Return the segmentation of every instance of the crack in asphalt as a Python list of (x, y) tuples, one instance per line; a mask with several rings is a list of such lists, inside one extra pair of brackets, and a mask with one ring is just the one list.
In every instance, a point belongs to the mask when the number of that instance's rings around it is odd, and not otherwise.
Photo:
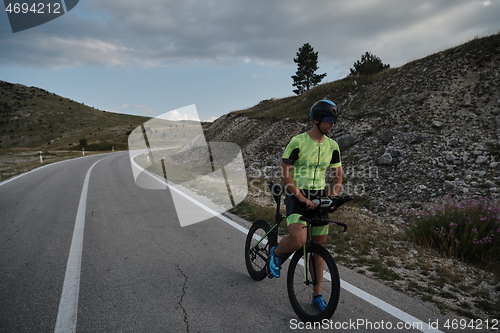
[(178, 303), (184, 314), (184, 322), (186, 325), (186, 332), (190, 333), (190, 329), (188, 319), (188, 315), (186, 310), (182, 304), (185, 293), (187, 282), (187, 277), (185, 273), (180, 269), (179, 265), (177, 265), (177, 270), (183, 275), (184, 279), (182, 290), (182, 294)]

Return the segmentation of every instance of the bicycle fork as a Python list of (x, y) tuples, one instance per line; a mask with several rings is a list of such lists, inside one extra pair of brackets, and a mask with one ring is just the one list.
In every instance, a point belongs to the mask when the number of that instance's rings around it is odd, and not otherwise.
[[(316, 259), (314, 253), (310, 253), (307, 249), (310, 244), (305, 244), (303, 247), (303, 259), (304, 263), (303, 268), (303, 277), (304, 281), (303, 281), (305, 285), (312, 285), (314, 289), (321, 284), (321, 280), (322, 274), (318, 271), (323, 269), (319, 262), (317, 257)], [(314, 294), (321, 294), (320, 290), (314, 290)]]

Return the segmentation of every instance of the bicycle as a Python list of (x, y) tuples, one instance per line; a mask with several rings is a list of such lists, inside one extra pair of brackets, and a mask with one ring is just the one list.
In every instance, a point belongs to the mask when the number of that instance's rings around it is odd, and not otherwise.
[[(318, 202), (313, 218), (301, 217), (306, 222), (307, 234), (307, 241), (302, 248), (294, 252), (282, 256), (282, 264), (291, 256), (287, 274), (287, 292), (293, 309), (299, 318), (305, 322), (318, 322), (332, 317), (337, 307), (340, 294), (340, 279), (337, 267), (333, 258), (329, 251), (322, 246), (314, 242), (311, 236), (311, 226), (325, 225), (331, 223), (343, 227), (342, 233), (347, 230), (347, 224), (328, 220), (326, 212), (333, 213), (343, 204), (354, 199), (347, 196), (342, 197), (333, 197), (321, 198)], [(278, 244), (278, 227), (286, 216), (280, 213), (281, 196), (286, 190), (283, 185), (270, 182), (269, 185), (276, 204), (275, 224), (271, 227), (266, 220), (258, 220), (254, 222), (247, 235), (245, 246), (245, 260), (248, 273), (254, 280), (259, 281), (272, 276), (267, 273), (270, 249)], [(323, 297), (327, 303), (327, 307), (322, 311), (312, 304), (313, 290), (314, 286), (319, 286)]]

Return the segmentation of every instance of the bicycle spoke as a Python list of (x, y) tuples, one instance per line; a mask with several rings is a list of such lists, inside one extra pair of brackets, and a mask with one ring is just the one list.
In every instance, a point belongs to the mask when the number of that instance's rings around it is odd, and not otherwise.
[(301, 274), (295, 273), (296, 277), (294, 280), (293, 287), (296, 299), (300, 307), (306, 312), (312, 315), (316, 315), (320, 313), (319, 308), (312, 306), (312, 301), (314, 290), (313, 290), (315, 282), (309, 272), (304, 278), (304, 272), (303, 268), (299, 270)]
[[(339, 295), (340, 282), (335, 264), (327, 250), (318, 245), (314, 245), (309, 250), (307, 260), (303, 260), (304, 256), (301, 249), (299, 254), (295, 254), (290, 263), (288, 278), (288, 288), (289, 296), (292, 306), (299, 317), (305, 321), (319, 321), (326, 318), (330, 318), (337, 306)], [(320, 293), (327, 303), (327, 308), (323, 311), (313, 304), (313, 295)], [(332, 282), (332, 276), (334, 277)]]
[(262, 280), (267, 276), (266, 267), (269, 255), (269, 245), (270, 247), (269, 234), (270, 226), (265, 220), (258, 220), (251, 227), (247, 236), (245, 248), (245, 258), (247, 269), (251, 277), (255, 280)]

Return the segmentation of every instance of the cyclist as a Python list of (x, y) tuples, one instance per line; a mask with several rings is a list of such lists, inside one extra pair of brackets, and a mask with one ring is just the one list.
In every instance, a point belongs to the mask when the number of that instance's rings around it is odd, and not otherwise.
[[(338, 117), (336, 104), (328, 100), (320, 100), (313, 105), (310, 110), (310, 115), (314, 123), (312, 128), (308, 131), (293, 137), (285, 149), (282, 157), (281, 176), (287, 190), (286, 205), (287, 224), (289, 235), (282, 238), (278, 246), (271, 249), (268, 271), (274, 277), (280, 277), (281, 256), (299, 249), (306, 243), (307, 231), (303, 226), (307, 223), (299, 218), (303, 216), (309, 216), (317, 205), (311, 201), (315, 198), (338, 195), (342, 187), (342, 167), (338, 143), (326, 136), (332, 131)], [(328, 225), (312, 227), (311, 233), (313, 240), (320, 245), (325, 245), (328, 235)], [(323, 311), (327, 305), (320, 293), (321, 284), (314, 286), (313, 304)], [(325, 190), (326, 184), (325, 173), (328, 167), (332, 168), (334, 178), (327, 194)]]

